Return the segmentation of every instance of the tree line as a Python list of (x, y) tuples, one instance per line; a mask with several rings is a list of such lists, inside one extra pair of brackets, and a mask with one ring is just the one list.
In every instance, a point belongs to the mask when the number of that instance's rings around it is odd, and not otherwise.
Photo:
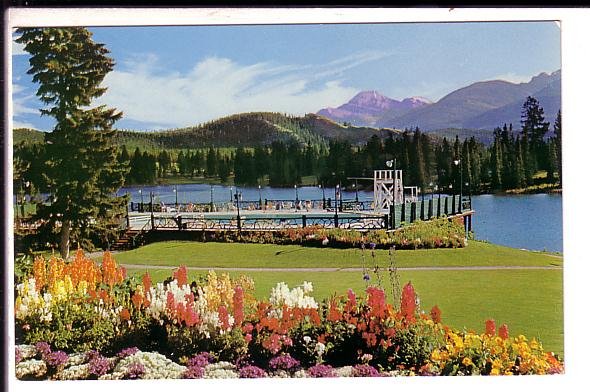
[[(461, 140), (456, 136), (454, 140), (441, 139), (423, 132), (418, 128), (404, 131), (401, 135), (391, 134), (385, 138), (374, 135), (364, 145), (358, 146), (344, 140), (332, 140), (326, 148), (313, 145), (304, 146), (292, 141), (276, 141), (267, 146), (227, 148), (141, 150), (138, 146), (131, 154), (123, 144), (116, 159), (126, 169), (125, 184), (151, 184), (171, 176), (179, 176), (192, 179), (206, 178), (226, 183), (232, 177), (235, 184), (246, 186), (267, 185), (280, 187), (300, 184), (304, 176), (312, 176), (318, 184), (351, 186), (355, 177), (373, 178), (373, 170), (384, 169), (386, 160), (393, 161), (396, 169), (403, 170), (404, 184), (418, 186), (424, 191), (432, 191), (434, 185), (445, 191), (463, 188), (465, 192), (479, 193), (521, 188), (540, 182), (555, 184), (561, 177), (561, 116), (559, 112), (551, 134), (549, 123), (545, 122), (543, 109), (535, 98), (529, 96), (522, 107), (522, 131), (513, 131), (512, 124), (494, 129), (494, 142), (488, 148), (473, 137)], [(15, 157), (29, 165), (25, 175), (39, 190), (44, 188), (40, 164), (44, 146), (37, 144), (16, 146)], [(546, 178), (536, 178), (540, 171), (548, 173)], [(360, 181), (361, 186), (369, 183)]]

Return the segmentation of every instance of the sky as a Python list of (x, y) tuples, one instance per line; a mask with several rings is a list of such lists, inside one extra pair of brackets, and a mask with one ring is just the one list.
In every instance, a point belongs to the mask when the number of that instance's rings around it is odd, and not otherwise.
[[(116, 123), (118, 129), (152, 130), (192, 126), (239, 112), (270, 111), (300, 115), (343, 104), (360, 91), (374, 90), (397, 100), (417, 96), (436, 101), (452, 91), (478, 81), (500, 79), (517, 83), (526, 82), (541, 72), (551, 73), (561, 68), (560, 28), (555, 22), (481, 22), (477, 23), (417, 23), (221, 26), (90, 27), (95, 41), (105, 44), (116, 64), (102, 84), (109, 89), (97, 102), (123, 111), (123, 118)], [(39, 110), (42, 106), (35, 94), (38, 88), (27, 73), (29, 55), (18, 45), (13, 43), (13, 127), (28, 127), (49, 131), (53, 126), (52, 118), (40, 117)]]

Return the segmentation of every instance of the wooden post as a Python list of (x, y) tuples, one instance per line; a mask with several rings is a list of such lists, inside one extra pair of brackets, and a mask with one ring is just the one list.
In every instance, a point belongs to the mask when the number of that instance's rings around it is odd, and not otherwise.
[(421, 202), (420, 216), (420, 220), (424, 220), (425, 214), (424, 201), (424, 197)]
[(302, 215), (302, 225), (304, 229), (306, 226), (306, 215)]
[(406, 203), (404, 202), (402, 203), (401, 214), (400, 223), (403, 222), (407, 221), (406, 220), (405, 218), (406, 218), (405, 214), (406, 210)]
[(392, 204), (390, 206), (390, 225), (391, 229), (395, 229), (396, 222), (395, 221), (395, 206), (396, 205)]
[(448, 196), (445, 196), (444, 203), (444, 215), (448, 215)]
[(428, 220), (430, 220), (432, 218), (433, 214), (433, 199), (431, 199), (429, 200), (428, 211)]
[(456, 198), (454, 194), (453, 193), (452, 200), (452, 215), (455, 215), (456, 211)]
[(441, 202), (440, 193), (439, 196), (437, 200), (437, 212), (436, 214), (437, 218), (440, 218)]
[(338, 216), (337, 212), (334, 216), (334, 222), (335, 222), (334, 224), (335, 228), (338, 228)]

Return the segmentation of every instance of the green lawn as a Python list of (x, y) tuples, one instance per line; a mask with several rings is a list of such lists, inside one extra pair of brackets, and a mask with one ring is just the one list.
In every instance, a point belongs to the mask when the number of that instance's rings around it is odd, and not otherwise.
[[(295, 268), (314, 267), (363, 267), (362, 253), (361, 249), (346, 249), (316, 248), (296, 246), (285, 246), (265, 244), (237, 244), (170, 241), (150, 244), (137, 249), (117, 254), (116, 259), (119, 263), (176, 266), (181, 264), (198, 267), (239, 267), (268, 268), (291, 267)], [(394, 257), (398, 267), (457, 266), (495, 266), (499, 265), (536, 266), (563, 266), (563, 258), (559, 255), (525, 251), (471, 240), (466, 248), (458, 249), (408, 250), (394, 252)], [(385, 267), (388, 263), (388, 250), (376, 250), (376, 261)], [(373, 263), (368, 249), (365, 253), (365, 261), (368, 265)]]

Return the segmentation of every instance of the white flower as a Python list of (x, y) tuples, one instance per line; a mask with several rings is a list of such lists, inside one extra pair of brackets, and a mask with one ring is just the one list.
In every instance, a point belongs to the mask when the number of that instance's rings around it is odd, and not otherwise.
[(312, 340), (311, 337), (307, 336), (304, 336), (303, 339), (305, 343), (305, 344), (309, 344), (311, 341)]
[(319, 342), (318, 342), (315, 347), (315, 351), (320, 355), (322, 355), (325, 351), (326, 347), (323, 343)]
[(303, 291), (306, 293), (312, 292), (313, 290), (313, 286), (311, 282), (304, 281), (303, 284)]

